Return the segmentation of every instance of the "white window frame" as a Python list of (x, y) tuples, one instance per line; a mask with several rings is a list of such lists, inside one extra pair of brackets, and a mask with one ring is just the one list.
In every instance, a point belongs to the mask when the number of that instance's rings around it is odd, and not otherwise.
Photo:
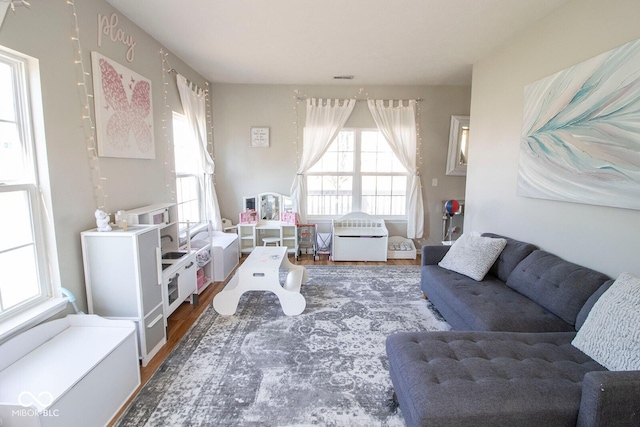
[[(362, 191), (361, 184), (363, 176), (407, 176), (407, 186), (405, 190), (405, 196), (406, 198), (404, 215), (375, 215), (379, 217), (392, 222), (406, 222), (407, 218), (407, 205), (409, 196), (410, 172), (385, 172), (381, 173), (361, 172), (361, 141), (363, 132), (381, 132), (376, 128), (343, 128), (340, 132), (346, 131), (355, 133), (354, 150), (354, 159), (353, 172), (329, 172), (325, 173), (313, 172), (306, 172), (305, 179), (311, 176), (320, 176), (324, 175), (339, 176), (351, 176), (353, 181), (352, 204), (351, 212), (355, 212), (362, 211)], [(345, 214), (335, 215), (326, 215), (308, 214), (309, 221), (315, 221), (320, 222), (339, 218)]]
[(36, 273), (40, 290), (39, 295), (26, 300), (20, 304), (0, 313), (0, 342), (5, 340), (45, 320), (63, 310), (67, 304), (67, 299), (62, 296), (54, 227), (50, 215), (52, 206), (46, 152), (46, 145), (44, 131), (44, 120), (38, 60), (7, 48), (0, 46), (0, 61), (10, 66), (13, 71), (13, 87), (16, 116), (15, 122), (18, 126), (25, 162), (25, 176), (19, 180), (0, 183), (0, 193), (19, 192), (26, 192), (28, 196), (36, 258)]
[[(202, 220), (205, 216), (204, 207), (204, 198), (203, 189), (201, 183), (201, 177), (199, 173), (192, 173), (178, 172), (176, 167), (176, 199), (177, 197), (177, 191), (179, 184), (179, 180), (183, 178), (194, 178), (197, 184), (198, 203), (198, 207), (200, 219), (200, 222), (191, 224), (188, 226), (191, 231), (197, 231), (202, 225)], [(172, 115), (174, 134), (174, 163), (175, 161), (175, 124), (176, 120), (187, 122), (186, 116), (173, 110)], [(179, 232), (181, 236), (186, 233), (187, 226), (183, 219), (179, 218), (181, 222), (179, 225)], [(177, 205), (179, 212), (182, 203), (180, 200), (176, 200)], [(193, 142), (197, 144), (194, 136), (192, 134)]]

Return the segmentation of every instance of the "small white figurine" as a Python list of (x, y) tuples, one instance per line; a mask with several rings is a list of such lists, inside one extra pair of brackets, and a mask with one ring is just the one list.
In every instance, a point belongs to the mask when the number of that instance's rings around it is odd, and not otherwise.
[(95, 210), (96, 223), (98, 231), (104, 232), (113, 230), (109, 224), (110, 217), (107, 213), (99, 209)]

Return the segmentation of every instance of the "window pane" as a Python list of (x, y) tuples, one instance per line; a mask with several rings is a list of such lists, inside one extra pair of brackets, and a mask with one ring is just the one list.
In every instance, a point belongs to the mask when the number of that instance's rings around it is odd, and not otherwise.
[(309, 176), (307, 179), (307, 210), (309, 215), (339, 215), (351, 212), (353, 187), (353, 178), (349, 176), (326, 176)]
[(0, 251), (4, 251), (10, 249), (29, 244), (34, 244), (34, 240), (31, 223), (32, 217), (30, 207), (29, 196), (28, 191), (0, 192), (0, 204), (3, 208), (0, 211)]
[(0, 120), (8, 121), (12, 122), (16, 121), (14, 101), (14, 96), (12, 68), (11, 66), (5, 63), (0, 63)]
[(199, 155), (198, 151), (197, 142), (190, 127), (189, 127), (185, 116), (177, 114), (173, 114), (173, 121), (174, 152), (175, 160), (175, 169), (176, 173), (197, 173), (199, 169), (198, 164)]
[(363, 212), (374, 215), (405, 215), (406, 201), (406, 194), (407, 176), (363, 176), (361, 181), (362, 183), (362, 208)]
[(25, 180), (28, 175), (25, 166), (23, 147), (20, 141), (18, 129), (18, 125), (15, 123), (0, 122), (0, 181), (5, 182)]
[(182, 177), (177, 177), (176, 181), (178, 206), (178, 216), (181, 223), (180, 229), (185, 228), (187, 221), (192, 224), (198, 223), (201, 221), (200, 212), (200, 200), (199, 196), (200, 192), (199, 182), (196, 176), (184, 176)]
[(365, 173), (406, 173), (406, 170), (399, 161), (381, 132), (377, 131), (362, 131), (361, 153), (361, 171)]
[(40, 295), (40, 287), (37, 275), (37, 266), (35, 252), (35, 245), (29, 245), (11, 251), (0, 253), (0, 271), (2, 271), (2, 276), (0, 279), (0, 312), (11, 308), (32, 298)]
[(321, 158), (309, 171), (318, 173), (327, 172), (353, 172), (354, 168), (355, 131), (341, 131), (338, 137), (334, 140)]

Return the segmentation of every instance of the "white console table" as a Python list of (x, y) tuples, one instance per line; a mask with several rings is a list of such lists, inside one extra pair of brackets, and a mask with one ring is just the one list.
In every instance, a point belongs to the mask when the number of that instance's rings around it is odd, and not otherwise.
[[(213, 307), (220, 315), (233, 315), (236, 311), (240, 297), (247, 291), (257, 290), (273, 292), (278, 297), (285, 316), (297, 315), (303, 312), (306, 306), (306, 301), (300, 292), (301, 284), (308, 280), (308, 272), (304, 267), (292, 264), (288, 259), (286, 247), (263, 247), (255, 248), (250, 254), (227, 285), (224, 290), (217, 294), (213, 301)], [(284, 268), (288, 271), (284, 285), (280, 283), (279, 273), (280, 268)]]

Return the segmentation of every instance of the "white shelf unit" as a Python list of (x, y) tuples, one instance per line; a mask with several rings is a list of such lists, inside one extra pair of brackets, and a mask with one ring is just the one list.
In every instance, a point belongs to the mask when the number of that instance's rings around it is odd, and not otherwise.
[(139, 356), (144, 367), (166, 342), (166, 320), (163, 302), (162, 278), (160, 262), (160, 231), (157, 226), (149, 225), (129, 225), (126, 232), (117, 228), (109, 232), (87, 231), (81, 233), (81, 238), (88, 306), (89, 312), (106, 318), (131, 320), (135, 322), (138, 335)]
[(240, 251), (243, 254), (247, 254), (251, 253), (256, 246), (256, 228), (257, 224), (238, 224), (238, 235)]
[(238, 229), (240, 253), (244, 254), (248, 254), (252, 252), (256, 246), (263, 246), (263, 237), (278, 237), (280, 246), (285, 246), (288, 248), (287, 252), (291, 254), (295, 254), (297, 246), (297, 233), (295, 224), (290, 224), (277, 221), (267, 221), (256, 224), (237, 224)]

